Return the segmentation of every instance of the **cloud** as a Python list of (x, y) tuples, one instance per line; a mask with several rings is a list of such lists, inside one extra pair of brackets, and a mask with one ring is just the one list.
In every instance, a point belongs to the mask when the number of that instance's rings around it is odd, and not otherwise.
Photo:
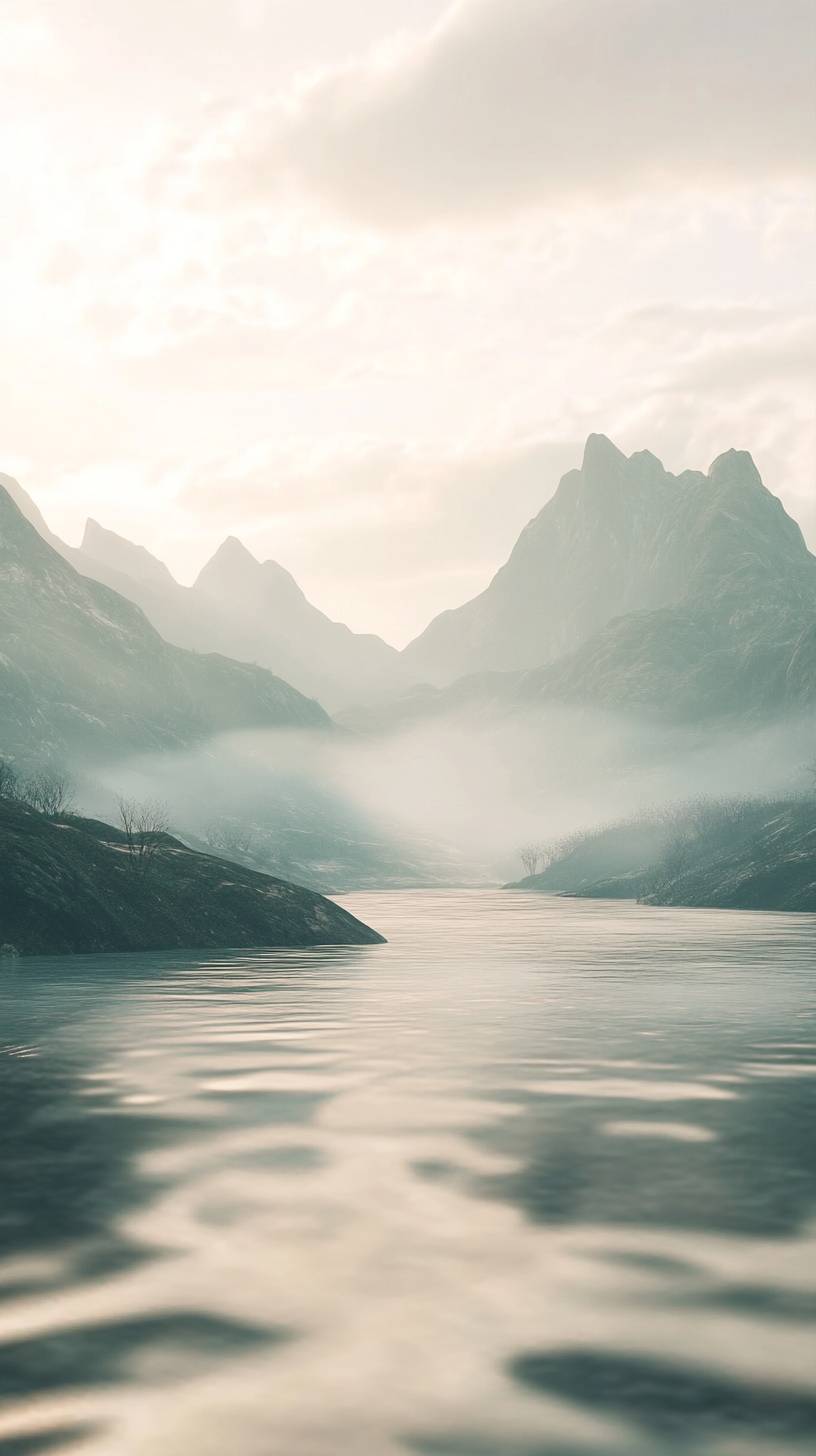
[(380, 226), (412, 225), (430, 220), (502, 213), (531, 205), (616, 198), (623, 194), (796, 179), (813, 176), (816, 135), (813, 76), (816, 11), (809, 0), (492, 0), (457, 0), (425, 34), (324, 72), (263, 112), (247, 113), (228, 165), (239, 185), (259, 193), (277, 189), (284, 174), (341, 209)]

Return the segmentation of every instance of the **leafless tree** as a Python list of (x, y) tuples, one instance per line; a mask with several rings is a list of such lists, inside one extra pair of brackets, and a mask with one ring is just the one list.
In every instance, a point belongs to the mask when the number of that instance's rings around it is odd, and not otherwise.
[(56, 818), (71, 812), (74, 806), (74, 785), (71, 776), (63, 769), (53, 767), (40, 769), (22, 783), (18, 791), (18, 797), (31, 807), (50, 818)]
[(117, 801), (120, 824), (124, 835), (131, 866), (136, 872), (145, 873), (152, 863), (161, 845), (161, 838), (169, 829), (169, 817), (167, 806), (159, 801), (138, 801), (120, 796)]
[(536, 844), (529, 843), (520, 848), (519, 853), (526, 877), (532, 876), (536, 874), (542, 862), (543, 858), (541, 847)]
[(245, 857), (251, 853), (255, 837), (253, 827), (237, 820), (219, 819), (206, 826), (204, 836), (210, 848), (223, 853), (229, 857)]
[(18, 797), (19, 789), (18, 775), (11, 761), (0, 757), (0, 799), (14, 799)]

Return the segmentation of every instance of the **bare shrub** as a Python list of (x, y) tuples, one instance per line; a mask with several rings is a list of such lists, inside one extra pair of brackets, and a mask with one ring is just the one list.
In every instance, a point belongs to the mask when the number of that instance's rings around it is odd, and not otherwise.
[(169, 813), (166, 805), (160, 801), (139, 801), (119, 796), (117, 803), (120, 823), (125, 840), (131, 866), (136, 872), (145, 873), (152, 863), (161, 845), (161, 838), (169, 830)]
[(16, 799), (19, 794), (19, 782), (17, 773), (11, 761), (0, 757), (0, 799)]
[(39, 769), (21, 784), (18, 790), (18, 799), (49, 818), (56, 818), (71, 812), (74, 806), (74, 784), (70, 775), (66, 770), (56, 767)]
[(526, 878), (537, 874), (542, 857), (540, 845), (530, 843), (520, 847), (519, 854), (524, 872)]

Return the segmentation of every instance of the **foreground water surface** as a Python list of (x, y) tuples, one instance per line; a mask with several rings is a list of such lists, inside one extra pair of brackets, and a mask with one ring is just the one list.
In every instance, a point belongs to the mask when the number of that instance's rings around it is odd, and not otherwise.
[(389, 945), (300, 952), (163, 955), (3, 961), (0, 973), (0, 1456), (63, 1451), (99, 1456), (580, 1456), (654, 1456), (658, 1452), (761, 1456), (816, 1451), (816, 917), (648, 909), (496, 892), (351, 895), (342, 902), (389, 937)]

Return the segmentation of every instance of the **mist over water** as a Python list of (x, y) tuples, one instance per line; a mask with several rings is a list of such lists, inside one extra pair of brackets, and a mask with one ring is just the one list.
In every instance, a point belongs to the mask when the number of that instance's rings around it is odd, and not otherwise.
[(426, 891), (348, 896), (343, 903), (390, 938), (385, 946), (198, 957), (188, 954), (5, 961), (1, 973), (4, 1196), (0, 1216), (0, 1451), (169, 1456), (428, 1453), (432, 1456), (659, 1456), (774, 1456), (811, 1451), (816, 1439), (816, 1148), (816, 992), (813, 985), (814, 917), (676, 910), (506, 894)]
[(257, 732), (225, 735), (191, 751), (139, 756), (97, 771), (82, 791), (82, 805), (92, 813), (115, 819), (117, 793), (166, 799), (177, 832), (202, 836), (211, 822), (223, 815), (257, 826), (257, 849), (267, 848), (281, 873), (308, 879), (316, 866), (324, 888), (382, 887), (384, 882), (459, 884), (501, 882), (519, 875), (518, 846), (528, 840), (545, 841), (695, 797), (797, 792), (804, 785), (803, 765), (813, 757), (813, 717), (807, 714), (754, 728), (670, 727), (651, 720), (590, 709), (552, 707), (523, 712), (447, 715), (374, 733)]

